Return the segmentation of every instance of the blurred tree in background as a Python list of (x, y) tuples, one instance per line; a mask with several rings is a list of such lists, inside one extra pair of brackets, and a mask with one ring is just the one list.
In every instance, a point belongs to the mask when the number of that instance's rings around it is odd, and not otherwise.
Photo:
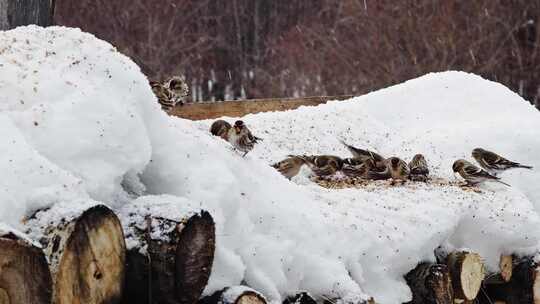
[(540, 12), (540, 0), (405, 0), (401, 1), (385, 0), (181, 0), (57, 0), (55, 14), (56, 24), (78, 27), (112, 43), (137, 62), (149, 77), (157, 80), (179, 73), (185, 74), (192, 88), (194, 101), (204, 101), (228, 99), (353, 94), (362, 94), (434, 71), (459, 70), (473, 72), (506, 85), (533, 103), (539, 104), (540, 70), (538, 20)]

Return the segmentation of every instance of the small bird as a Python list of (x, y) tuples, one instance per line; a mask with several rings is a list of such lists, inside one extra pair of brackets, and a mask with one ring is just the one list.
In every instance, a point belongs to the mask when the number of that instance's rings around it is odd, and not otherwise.
[(363, 161), (357, 158), (347, 158), (343, 159), (343, 164), (341, 170), (347, 177), (354, 177), (367, 178), (367, 172), (368, 174), (370, 168), (367, 163), (367, 161)]
[(210, 131), (212, 135), (221, 137), (223, 139), (227, 141), (228, 141), (228, 136), (229, 130), (233, 127), (227, 121), (223, 120), (217, 120), (212, 123), (212, 124), (210, 128)]
[(366, 178), (372, 180), (386, 180), (392, 177), (389, 166), (387, 166), (385, 162), (384, 162), (377, 164), (371, 159), (369, 159), (364, 162), (367, 168)]
[(228, 129), (227, 140), (238, 150), (244, 152), (243, 157), (250, 151), (253, 149), (255, 144), (262, 139), (258, 137), (252, 135), (251, 131), (247, 127), (242, 120), (237, 120), (232, 128)]
[(287, 158), (272, 165), (272, 167), (276, 169), (283, 175), (289, 179), (290, 179), (298, 174), (301, 168), (305, 163), (304, 158), (293, 155), (289, 155), (288, 158)]
[(406, 162), (397, 157), (391, 157), (386, 160), (387, 164), (388, 167), (392, 178), (396, 180), (407, 180), (410, 173), (409, 167), (408, 166)]
[(174, 106), (174, 102), (172, 100), (172, 94), (170, 90), (165, 86), (161, 83), (156, 81), (150, 81), (150, 85), (152, 90), (154, 94), (157, 98), (159, 103), (164, 111), (168, 111)]
[(164, 85), (171, 93), (171, 99), (173, 106), (177, 104), (182, 104), (189, 93), (189, 88), (186, 82), (185, 76), (181, 75), (182, 76), (174, 76), (167, 80)]
[(354, 157), (364, 161), (367, 159), (371, 159), (378, 165), (384, 162), (385, 158), (378, 154), (374, 152), (367, 150), (357, 148), (350, 145), (349, 145), (342, 140), (340, 140), (340, 141), (350, 152)]
[(298, 156), (304, 160), (304, 161), (309, 167), (315, 175), (320, 177), (332, 175), (341, 169), (343, 165), (343, 161), (340, 157), (329, 155), (313, 156), (309, 156), (301, 155), (303, 156)]
[(509, 169), (516, 168), (522, 168), (531, 169), (534, 167), (526, 165), (523, 165), (519, 163), (511, 161), (493, 152), (480, 148), (475, 148), (472, 152), (472, 156), (478, 163), (481, 167), (490, 173), (495, 175)]
[(426, 181), (428, 177), (429, 173), (427, 162), (425, 158), (422, 154), (416, 154), (408, 165), (410, 170), (410, 179), (416, 181)]
[(486, 181), (492, 181), (501, 183), (507, 186), (511, 186), (508, 184), (503, 182), (497, 177), (492, 175), (486, 171), (474, 165), (467, 161), (462, 159), (459, 159), (454, 162), (452, 167), (453, 171), (459, 173), (460, 176), (466, 180), (467, 185), (472, 186), (482, 183)]

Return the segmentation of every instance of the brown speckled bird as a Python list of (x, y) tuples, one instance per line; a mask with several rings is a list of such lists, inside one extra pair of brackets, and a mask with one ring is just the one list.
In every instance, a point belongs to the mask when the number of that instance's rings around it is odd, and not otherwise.
[(177, 104), (183, 104), (185, 100), (189, 93), (189, 88), (186, 82), (185, 76), (181, 75), (182, 76), (174, 76), (167, 80), (164, 84), (165, 88), (169, 89), (171, 96), (171, 101), (173, 104), (173, 106)]
[(223, 120), (217, 120), (212, 123), (212, 124), (210, 128), (210, 131), (212, 135), (221, 137), (223, 139), (227, 141), (228, 141), (228, 135), (229, 131), (232, 127), (229, 123)]
[(254, 136), (244, 123), (242, 120), (237, 120), (232, 128), (229, 129), (227, 137), (229, 142), (238, 150), (244, 152), (243, 157), (250, 151), (254, 148), (254, 146), (261, 138)]
[(343, 165), (343, 161), (340, 157), (328, 155), (314, 156), (307, 156), (303, 155), (300, 156), (316, 176), (322, 177), (332, 175), (341, 169)]
[(289, 155), (289, 157), (272, 165), (273, 169), (274, 168), (287, 178), (290, 179), (298, 174), (301, 168), (305, 163), (304, 159), (302, 157), (291, 155)]
[(386, 160), (387, 164), (388, 167), (392, 178), (396, 180), (407, 180), (410, 173), (409, 167), (408, 166), (406, 162), (397, 157), (391, 157)]
[(429, 173), (429, 169), (425, 157), (421, 154), (416, 154), (408, 165), (410, 170), (410, 174), (409, 178), (412, 180), (417, 181), (427, 181)]
[(483, 169), (494, 175), (495, 175), (509, 169), (518, 168), (522, 168), (531, 169), (534, 167), (526, 165), (523, 165), (519, 163), (511, 161), (493, 152), (480, 148), (475, 148), (472, 152), (472, 156)]
[(372, 159), (375, 163), (375, 164), (379, 165), (385, 161), (385, 158), (378, 154), (372, 151), (362, 149), (349, 145), (343, 141), (341, 139), (340, 141), (350, 152), (353, 156), (353, 157), (362, 161), (364, 161), (368, 159)]
[(343, 163), (341, 171), (345, 175), (349, 177), (355, 177), (366, 178), (369, 167), (366, 163), (366, 162), (361, 160), (357, 158), (345, 158), (344, 160), (343, 158)]
[(465, 179), (468, 185), (472, 186), (477, 185), (486, 181), (490, 181), (497, 182), (501, 183), (507, 186), (511, 186), (503, 182), (497, 177), (492, 175), (486, 171), (478, 167), (463, 159), (459, 159), (454, 162), (452, 168), (455, 173), (457, 172), (461, 177)]
[(165, 86), (161, 83), (156, 81), (150, 81), (150, 85), (154, 94), (157, 98), (159, 103), (164, 111), (168, 111), (174, 106), (174, 102), (172, 100), (172, 94), (170, 90)]

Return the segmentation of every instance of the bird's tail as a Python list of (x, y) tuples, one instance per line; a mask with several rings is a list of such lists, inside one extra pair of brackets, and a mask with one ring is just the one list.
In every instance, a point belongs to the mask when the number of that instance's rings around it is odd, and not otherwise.
[(517, 167), (522, 168), (531, 169), (532, 171), (533, 167), (531, 166), (526, 165), (518, 164)]
[(509, 187), (510, 187), (512, 186), (504, 182), (499, 179), (495, 179), (495, 181), (500, 183)]

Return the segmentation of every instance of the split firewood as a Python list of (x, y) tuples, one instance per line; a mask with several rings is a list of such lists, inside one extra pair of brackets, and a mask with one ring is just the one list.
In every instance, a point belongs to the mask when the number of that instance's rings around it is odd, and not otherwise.
[(464, 251), (457, 251), (449, 254), (446, 258), (446, 262), (451, 276), (454, 293), (455, 298), (467, 301), (471, 301), (476, 298), (482, 285), (485, 275), (484, 266), (481, 258), (478, 254)]
[[(26, 221), (27, 233), (35, 237), (41, 244), (47, 257), (53, 282), (52, 302), (56, 304), (87, 303), (118, 303), (122, 297), (124, 277), (125, 259), (125, 245), (123, 233), (120, 222), (114, 213), (106, 206), (93, 203), (74, 204), (67, 207), (59, 204), (45, 210), (38, 211)], [(77, 207), (80, 212), (74, 212)]]
[(416, 268), (408, 273), (405, 278), (412, 292), (413, 298), (410, 304), (453, 304), (453, 292), (450, 275), (447, 265), (441, 264), (436, 264), (424, 262), (419, 264)]
[(31, 242), (20, 237), (13, 233), (6, 233), (2, 232), (0, 236), (0, 304), (47, 304), (51, 302), (52, 286), (52, 280), (48, 265), (44, 254), (40, 248)]

